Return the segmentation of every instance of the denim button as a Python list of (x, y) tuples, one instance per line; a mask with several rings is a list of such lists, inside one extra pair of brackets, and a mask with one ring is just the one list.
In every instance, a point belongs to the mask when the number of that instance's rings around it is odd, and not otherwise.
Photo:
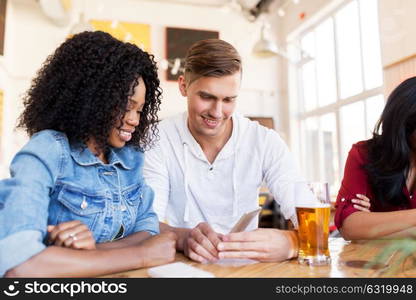
[(127, 209), (125, 205), (121, 205), (120, 208), (121, 211), (126, 211), (126, 209)]
[(86, 200), (84, 198), (80, 206), (82, 210), (83, 209), (84, 209), (88, 207), (88, 204)]

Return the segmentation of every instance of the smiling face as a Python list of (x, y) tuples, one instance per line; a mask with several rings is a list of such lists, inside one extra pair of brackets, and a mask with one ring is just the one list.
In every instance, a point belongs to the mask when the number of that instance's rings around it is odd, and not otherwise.
[[(146, 88), (143, 79), (139, 77), (138, 84), (134, 90), (134, 94), (129, 98), (126, 111), (123, 117), (121, 126), (120, 124), (113, 127), (110, 132), (107, 142), (110, 147), (119, 148), (124, 147), (127, 142), (131, 140), (133, 134), (139, 124), (140, 120), (140, 114), (142, 110), (145, 103)], [(92, 153), (97, 153), (96, 144), (94, 138), (90, 138), (87, 142), (87, 146)], [(106, 163), (105, 153), (101, 152), (98, 156), (99, 159)]]
[(131, 140), (133, 132), (134, 132), (140, 121), (140, 114), (142, 110), (145, 103), (146, 88), (143, 79), (140, 77), (138, 81), (138, 85), (134, 88), (134, 94), (129, 98), (126, 112), (123, 118), (121, 126), (115, 126), (111, 131), (108, 139), (108, 143), (111, 147), (120, 148), (124, 146), (127, 142)]
[(240, 88), (241, 76), (240, 71), (234, 74), (218, 77), (201, 77), (188, 84), (182, 75), (179, 79), (179, 87), (182, 95), (187, 97), (188, 101), (188, 125), (192, 134), (196, 139), (205, 137), (214, 138), (223, 138), (227, 133), (227, 129), (231, 129), (231, 116), (235, 109), (237, 96)]

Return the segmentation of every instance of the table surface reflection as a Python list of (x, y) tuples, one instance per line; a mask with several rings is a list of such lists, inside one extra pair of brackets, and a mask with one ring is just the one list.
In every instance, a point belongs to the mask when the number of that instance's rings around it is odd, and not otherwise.
[[(400, 262), (400, 253), (396, 252), (386, 260), (387, 264), (379, 264), (369, 268), (367, 262), (371, 262), (380, 251), (394, 241), (364, 241), (350, 242), (346, 241), (341, 238), (330, 238), (329, 245), (332, 261), (330, 265), (313, 267), (298, 264), (297, 259), (276, 263), (264, 263), (244, 264), (237, 262), (229, 262), (202, 264), (194, 262), (184, 257), (181, 253), (177, 253), (175, 261), (179, 261), (212, 273), (217, 277), (248, 278), (269, 278), (310, 277), (416, 277), (416, 265), (412, 256)], [(150, 277), (147, 273), (147, 268), (143, 268), (109, 275), (104, 277), (116, 277), (131, 278)]]

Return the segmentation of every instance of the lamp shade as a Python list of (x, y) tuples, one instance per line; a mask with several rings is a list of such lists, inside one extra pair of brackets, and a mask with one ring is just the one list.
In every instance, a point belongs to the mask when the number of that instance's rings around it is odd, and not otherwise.
[(253, 54), (260, 57), (271, 57), (279, 54), (279, 50), (277, 45), (272, 41), (268, 39), (265, 38), (265, 33), (264, 35), (265, 28), (264, 24), (263, 26), (262, 24), (261, 32), (261, 36), (259, 41), (257, 41), (253, 48)]
[(264, 39), (260, 39), (255, 45), (253, 49), (253, 53), (257, 56), (262, 57), (271, 57), (277, 55), (279, 52), (276, 44), (269, 40)]

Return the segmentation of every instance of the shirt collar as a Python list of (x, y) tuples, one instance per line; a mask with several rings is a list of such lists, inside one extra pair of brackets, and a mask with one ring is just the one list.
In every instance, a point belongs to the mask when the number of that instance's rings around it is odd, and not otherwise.
[[(178, 130), (183, 142), (186, 142), (190, 147), (191, 152), (193, 152), (196, 156), (201, 157), (199, 156), (206, 157), (202, 149), (198, 143), (193, 136), (188, 127), (188, 113), (184, 112), (182, 116), (181, 125), (182, 129)], [(239, 128), (238, 127), (238, 122), (236, 117), (236, 113), (233, 113), (231, 118), (233, 125), (232, 133), (229, 139), (219, 153), (216, 159), (217, 160), (223, 159), (233, 155), (236, 150), (236, 145)]]
[[(77, 144), (71, 145), (71, 155), (75, 162), (80, 165), (85, 166), (89, 166), (99, 164), (103, 165), (104, 163), (97, 157), (92, 153), (86, 145), (79, 143), (75, 143)], [(109, 162), (108, 165), (114, 165), (118, 164), (125, 169), (130, 170), (132, 166), (129, 166), (127, 162), (129, 161), (125, 155), (123, 155), (123, 148), (118, 149), (110, 148), (108, 158)]]

